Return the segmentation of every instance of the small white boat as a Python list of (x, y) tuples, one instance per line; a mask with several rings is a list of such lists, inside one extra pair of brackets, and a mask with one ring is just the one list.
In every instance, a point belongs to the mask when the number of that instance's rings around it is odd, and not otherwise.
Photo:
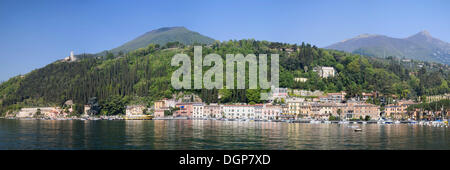
[(358, 128), (353, 130), (356, 132), (362, 132), (362, 129), (360, 128)]
[(311, 120), (310, 123), (313, 124), (320, 124), (321, 122), (322, 121), (315, 120)]
[(339, 121), (338, 124), (349, 124), (349, 122), (347, 121)]

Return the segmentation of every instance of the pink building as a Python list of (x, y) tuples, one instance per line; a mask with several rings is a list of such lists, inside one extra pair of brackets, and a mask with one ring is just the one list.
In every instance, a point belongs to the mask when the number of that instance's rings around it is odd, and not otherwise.
[(154, 113), (154, 117), (157, 118), (161, 118), (165, 117), (164, 111), (165, 112), (167, 110), (171, 110), (167, 107), (162, 107), (158, 109), (155, 109)]
[(175, 107), (180, 109), (176, 111), (173, 116), (176, 117), (192, 117), (193, 109), (193, 103), (177, 103)]

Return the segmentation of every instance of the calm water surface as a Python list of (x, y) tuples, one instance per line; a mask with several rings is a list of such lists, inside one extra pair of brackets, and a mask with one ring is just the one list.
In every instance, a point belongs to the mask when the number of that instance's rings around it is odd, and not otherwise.
[(277, 149), (287, 149), (291, 150), (306, 149), (446, 149), (450, 149), (450, 137), (449, 128), (444, 128), (414, 125), (380, 125), (376, 124), (364, 125), (359, 125), (364, 132), (354, 132), (350, 125), (328, 124), (307, 124), (272, 122), (249, 122), (227, 121), (193, 120), (162, 120), (140, 121), (90, 121), (68, 120), (14, 120), (0, 119), (0, 149), (139, 149)]

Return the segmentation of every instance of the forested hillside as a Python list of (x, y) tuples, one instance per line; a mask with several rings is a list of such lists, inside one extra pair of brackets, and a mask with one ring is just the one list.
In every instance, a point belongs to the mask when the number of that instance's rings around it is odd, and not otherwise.
[[(169, 43), (163, 46), (152, 44), (125, 54), (117, 54), (109, 53), (104, 56), (96, 58), (88, 57), (76, 62), (58, 62), (52, 63), (43, 68), (35, 70), (23, 76), (14, 77), (0, 85), (0, 111), (12, 110), (27, 106), (63, 105), (64, 101), (72, 99), (76, 104), (86, 104), (90, 97), (97, 97), (101, 102), (113, 97), (121, 97), (128, 102), (141, 102), (146, 103), (166, 97), (170, 97), (174, 94), (180, 92), (173, 89), (170, 84), (170, 77), (176, 68), (169, 65), (173, 56), (178, 53), (185, 53), (193, 57), (193, 46), (188, 46), (178, 43)], [(347, 91), (350, 97), (355, 96), (364, 92), (377, 91), (383, 94), (393, 94), (405, 98), (415, 98), (416, 96), (449, 93), (449, 70), (443, 69), (407, 68), (394, 58), (386, 59), (376, 59), (353, 54), (330, 50), (324, 50), (308, 44), (296, 45), (263, 41), (249, 40), (216, 42), (211, 45), (203, 45), (203, 56), (209, 53), (216, 53), (225, 58), (225, 54), (267, 54), (280, 53), (280, 86), (284, 87), (314, 90), (321, 90), (327, 92)], [(197, 94), (206, 102), (219, 102), (223, 103), (234, 102), (259, 102), (259, 90), (188, 90), (183, 92), (192, 92)], [(322, 79), (311, 69), (315, 66), (332, 66), (338, 71), (338, 75), (332, 78)], [(300, 77), (309, 78), (305, 83), (294, 82), (294, 77)], [(416, 72), (415, 76), (409, 72)], [(217, 98), (221, 94), (220, 100)]]

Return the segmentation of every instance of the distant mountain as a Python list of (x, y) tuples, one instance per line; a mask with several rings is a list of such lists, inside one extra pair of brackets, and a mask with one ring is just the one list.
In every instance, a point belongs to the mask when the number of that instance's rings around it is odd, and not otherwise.
[(164, 27), (146, 33), (118, 47), (111, 50), (112, 53), (117, 53), (120, 51), (124, 52), (128, 52), (140, 48), (145, 47), (152, 43), (162, 45), (164, 45), (169, 42), (173, 42), (177, 41), (186, 45), (192, 45), (193, 43), (208, 44), (212, 44), (215, 40), (209, 37), (200, 34), (196, 32), (191, 31), (184, 27)]
[(382, 35), (367, 34), (363, 34), (356, 37), (339, 42), (326, 47), (328, 49), (332, 49), (378, 57), (393, 56), (409, 58), (417, 60), (438, 62), (446, 64), (450, 64), (450, 44), (436, 38), (432, 37), (428, 31), (423, 31), (406, 38), (394, 38)]

